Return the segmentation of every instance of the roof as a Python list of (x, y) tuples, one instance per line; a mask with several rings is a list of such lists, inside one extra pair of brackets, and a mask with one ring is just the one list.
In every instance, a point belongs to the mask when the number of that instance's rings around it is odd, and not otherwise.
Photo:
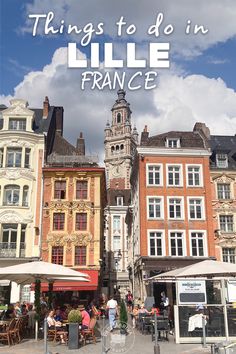
[(210, 158), (211, 162), (211, 168), (216, 168), (216, 154), (220, 153), (225, 154), (227, 154), (228, 158), (228, 168), (226, 169), (236, 169), (236, 137), (235, 135), (231, 136), (211, 135), (210, 140), (210, 145), (212, 152), (212, 154)]
[(34, 108), (30, 108), (35, 114), (35, 119), (33, 125), (33, 129), (35, 132), (36, 133), (41, 134), (39, 133), (44, 133), (48, 132), (48, 131), (52, 117), (54, 108), (55, 108), (54, 106), (50, 106), (49, 111), (47, 118), (43, 118), (43, 109)]
[(53, 149), (53, 153), (54, 153), (58, 155), (69, 156), (74, 155), (78, 155), (78, 153), (77, 149), (64, 138), (58, 133), (56, 132), (54, 140)]
[(193, 132), (183, 131), (170, 131), (165, 133), (149, 137), (148, 137), (143, 141), (141, 141), (141, 145), (148, 146), (165, 147), (166, 145), (166, 140), (169, 139), (180, 139), (180, 142), (181, 148), (206, 148), (204, 139), (203, 139), (197, 131)]

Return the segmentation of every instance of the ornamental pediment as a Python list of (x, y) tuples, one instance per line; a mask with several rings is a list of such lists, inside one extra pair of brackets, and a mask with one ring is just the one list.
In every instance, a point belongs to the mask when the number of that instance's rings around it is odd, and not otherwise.
[(28, 102), (22, 99), (13, 99), (10, 101), (11, 105), (10, 107), (6, 109), (2, 112), (3, 116), (17, 115), (18, 117), (19, 115), (26, 116), (33, 116), (34, 114), (35, 113), (31, 110), (27, 108), (28, 104)]
[(50, 232), (47, 237), (46, 243), (47, 241), (48, 246), (43, 248), (43, 251), (47, 251), (49, 248), (49, 246), (66, 246), (66, 251), (71, 251), (72, 247), (79, 246), (86, 246), (91, 242), (92, 238), (92, 234), (88, 232), (73, 232), (72, 234), (62, 233), (59, 234), (57, 233)]
[(223, 175), (218, 176), (220, 175), (212, 176), (212, 180), (217, 183), (231, 183), (235, 181), (235, 176), (226, 174), (221, 174)]
[(29, 169), (17, 168), (19, 169), (14, 168), (14, 169), (7, 168), (5, 169), (1, 169), (0, 172), (0, 178), (5, 178), (9, 180), (15, 180), (23, 178), (29, 180), (35, 180), (35, 178), (32, 172), (33, 171)]
[(7, 210), (0, 213), (0, 223), (26, 223), (24, 224), (30, 223), (33, 221), (33, 217), (32, 215), (28, 215), (28, 217), (25, 217), (21, 215), (14, 210)]

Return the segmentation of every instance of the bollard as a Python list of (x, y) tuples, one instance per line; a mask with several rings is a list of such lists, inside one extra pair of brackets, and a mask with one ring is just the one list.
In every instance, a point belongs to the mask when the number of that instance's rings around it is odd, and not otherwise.
[(160, 347), (158, 343), (157, 342), (158, 337), (157, 328), (157, 315), (155, 311), (154, 316), (154, 323), (155, 339), (154, 350), (154, 354), (160, 354)]
[(44, 321), (44, 354), (53, 354), (50, 352), (48, 352), (48, 349), (47, 336), (48, 329), (47, 324), (47, 319), (45, 316)]
[(205, 317), (203, 314), (202, 318), (202, 322), (203, 336), (203, 348), (207, 348), (206, 341), (206, 328)]
[(101, 333), (102, 349), (102, 354), (106, 354), (106, 350), (105, 335), (105, 316), (103, 313), (102, 320), (102, 329)]

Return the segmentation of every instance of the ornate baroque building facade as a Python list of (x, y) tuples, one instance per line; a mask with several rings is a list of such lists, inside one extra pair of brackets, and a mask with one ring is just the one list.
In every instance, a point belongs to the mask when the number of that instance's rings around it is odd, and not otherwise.
[(138, 140), (138, 134), (135, 126), (132, 130), (130, 105), (125, 98), (125, 92), (119, 89), (117, 99), (112, 108), (112, 116), (111, 125), (108, 120), (105, 130), (105, 160), (107, 191), (107, 206), (105, 214), (106, 223), (105, 234), (105, 247), (104, 266), (105, 270), (103, 286), (105, 292), (123, 297), (129, 288), (128, 261), (128, 232), (125, 220), (127, 209), (130, 203), (130, 177), (132, 161), (132, 157), (135, 151)]
[[(20, 99), (11, 99), (9, 108), (1, 106), (0, 133), (0, 186), (1, 190), (0, 199), (0, 266), (12, 265), (21, 262), (31, 261), (40, 257), (41, 230), (42, 180), (42, 170), (44, 158), (47, 154), (45, 147), (47, 142), (43, 134), (49, 132), (48, 137), (51, 140), (56, 129), (56, 107), (50, 107), (47, 97), (44, 103), (44, 109), (29, 109), (27, 101)], [(11, 292), (10, 300), (13, 302), (18, 301), (20, 296), (20, 288), (13, 282), (10, 290), (7, 284), (0, 284), (0, 291), (4, 298), (7, 292)], [(29, 300), (29, 288), (24, 288), (23, 299)], [(59, 106), (59, 115), (64, 112)]]
[(216, 256), (218, 260), (226, 262), (236, 263), (236, 182), (235, 184), (236, 176), (236, 136), (214, 136), (212, 135), (210, 140), (212, 153), (211, 158), (211, 166), (212, 200), (215, 242), (216, 252)]
[[(82, 283), (72, 282), (57, 282), (54, 286), (54, 291), (69, 292), (67, 296), (79, 296), (80, 300), (93, 299), (100, 286), (101, 266), (101, 260), (103, 249), (103, 213), (105, 201), (105, 170), (97, 165), (97, 158), (88, 156), (85, 156), (85, 151), (84, 140), (81, 134), (76, 147), (68, 143), (62, 136), (62, 132), (57, 132), (55, 138), (52, 153), (48, 158), (43, 171), (44, 188), (43, 211), (42, 259), (46, 261), (67, 266), (80, 271), (86, 272), (90, 277), (91, 281)], [(42, 290), (48, 291), (48, 285), (43, 283)]]

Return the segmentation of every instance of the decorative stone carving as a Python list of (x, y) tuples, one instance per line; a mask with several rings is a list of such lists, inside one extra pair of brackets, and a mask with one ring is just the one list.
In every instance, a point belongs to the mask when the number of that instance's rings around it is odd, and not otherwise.
[(33, 215), (31, 214), (27, 215), (29, 216), (24, 217), (15, 211), (11, 210), (12, 211), (7, 210), (0, 213), (0, 223), (29, 223), (33, 222)]
[(213, 177), (213, 180), (217, 183), (230, 183), (234, 182), (235, 179), (232, 175), (232, 177), (228, 175), (222, 174), (221, 176), (217, 176)]
[(47, 239), (46, 243), (47, 241), (48, 246), (42, 248), (43, 251), (48, 251), (50, 245), (51, 246), (65, 246), (67, 252), (71, 252), (72, 248), (76, 246), (87, 246), (90, 242), (92, 239), (92, 235), (89, 233), (83, 233), (75, 232), (71, 234), (64, 234), (66, 233), (59, 234), (49, 233)]
[(19, 168), (8, 168), (4, 169), (1, 169), (0, 172), (0, 178), (4, 177), (5, 178), (9, 180), (16, 180), (20, 178), (24, 178), (30, 180), (35, 180), (35, 178), (33, 174), (31, 169)]

